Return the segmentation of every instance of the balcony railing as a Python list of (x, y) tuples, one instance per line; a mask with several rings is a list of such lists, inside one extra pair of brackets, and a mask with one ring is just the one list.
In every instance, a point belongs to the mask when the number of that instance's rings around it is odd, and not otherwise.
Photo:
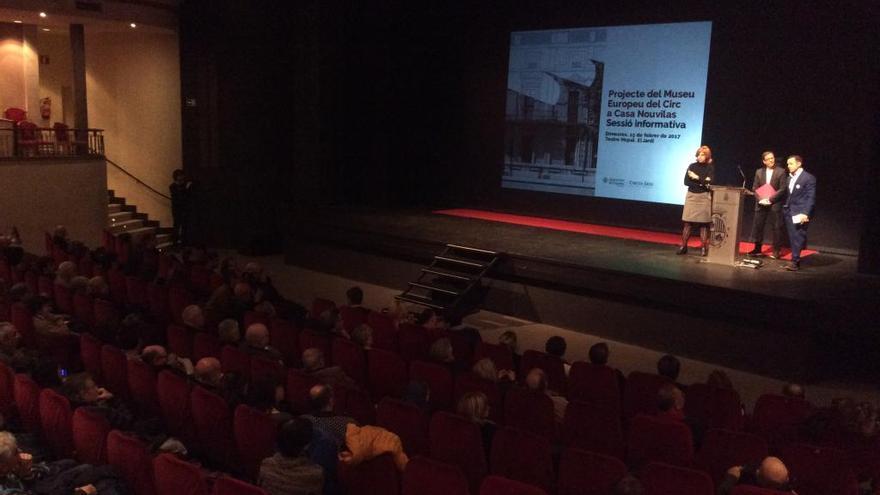
[(35, 158), (58, 157), (104, 156), (103, 129), (87, 129), (41, 128), (37, 127), (25, 128), (16, 127), (14, 128), (0, 128), (0, 158)]

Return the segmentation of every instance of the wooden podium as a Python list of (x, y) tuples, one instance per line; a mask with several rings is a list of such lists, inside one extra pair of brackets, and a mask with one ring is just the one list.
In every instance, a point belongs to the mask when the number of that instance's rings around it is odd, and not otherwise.
[(750, 195), (750, 191), (742, 187), (722, 186), (710, 186), (712, 194), (712, 222), (710, 226), (710, 243), (708, 256), (706, 260), (708, 262), (734, 266), (738, 254), (740, 237), (739, 233), (743, 215), (743, 205), (745, 196)]

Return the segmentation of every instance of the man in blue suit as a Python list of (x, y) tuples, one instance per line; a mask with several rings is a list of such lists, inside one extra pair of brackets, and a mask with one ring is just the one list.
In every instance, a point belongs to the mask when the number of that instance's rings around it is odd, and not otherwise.
[(792, 262), (783, 268), (790, 271), (798, 271), (800, 266), (800, 255), (807, 242), (807, 229), (814, 212), (816, 185), (816, 178), (802, 169), (803, 159), (798, 155), (793, 155), (788, 157), (786, 162), (789, 173), (787, 188), (788, 191), (783, 204), (783, 214), (789, 238), (792, 254)]

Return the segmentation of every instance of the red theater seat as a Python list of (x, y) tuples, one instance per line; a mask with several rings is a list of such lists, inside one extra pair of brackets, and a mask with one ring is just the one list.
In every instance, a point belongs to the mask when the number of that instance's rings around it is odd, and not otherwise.
[(251, 367), (251, 356), (239, 348), (228, 345), (222, 347), (220, 358), (223, 373), (235, 373), (247, 379), (250, 379)]
[(856, 495), (860, 493), (858, 483), (853, 471), (846, 453), (838, 449), (818, 447), (801, 443), (795, 443), (783, 447), (780, 452), (780, 457), (789, 469), (796, 490), (799, 495)]
[(368, 377), (371, 395), (374, 399), (379, 400), (386, 396), (401, 397), (408, 383), (408, 374), (406, 364), (398, 354), (380, 349), (372, 349), (367, 352)]
[(105, 448), (107, 437), (111, 429), (109, 422), (104, 414), (90, 407), (79, 407), (74, 412), (72, 418), (72, 435), (75, 457), (78, 462), (99, 465), (107, 463), (107, 454)]
[(342, 368), (345, 373), (361, 386), (367, 385), (366, 374), (366, 358), (365, 351), (356, 344), (345, 338), (334, 338), (332, 341), (332, 360), (334, 364)]
[(115, 346), (104, 344), (101, 349), (101, 366), (103, 374), (103, 383), (113, 394), (118, 396), (125, 401), (130, 397), (127, 372), (127, 358), (124, 352)]
[(268, 327), (270, 323), (270, 319), (265, 314), (250, 310), (244, 313), (242, 321), (244, 330), (253, 324), (259, 323), (267, 326)]
[(106, 444), (107, 462), (114, 467), (129, 487), (133, 490), (135, 495), (156, 495), (153, 474), (152, 458), (149, 452), (147, 445), (135, 437), (117, 430), (113, 430), (108, 433)]
[(402, 487), (402, 495), (469, 495), (467, 480), (461, 470), (456, 466), (420, 456), (416, 456), (410, 460), (403, 474)]
[(233, 429), (237, 451), (244, 471), (251, 479), (257, 479), (261, 462), (264, 458), (272, 456), (275, 450), (276, 432), (276, 421), (266, 413), (257, 410), (249, 406), (243, 404), (237, 406), (234, 413)]
[(696, 419), (711, 428), (720, 428), (735, 431), (742, 431), (744, 426), (744, 416), (740, 396), (735, 390), (715, 387), (706, 384), (696, 383), (688, 386), (686, 391), (685, 412), (687, 417)]
[(287, 373), (285, 397), (294, 412), (301, 413), (305, 413), (309, 411), (309, 389), (319, 382), (316, 379), (305, 374), (302, 370), (290, 368)]
[(503, 399), (500, 388), (497, 383), (483, 379), (470, 372), (466, 372), (456, 375), (455, 380), (455, 385), (452, 404), (457, 404), (460, 397), (469, 392), (480, 392), (487, 396), (490, 409), (489, 414), (489, 418), (498, 423), (503, 423)]
[(126, 360), (128, 387), (133, 401), (145, 414), (145, 416), (153, 416), (158, 415), (160, 410), (159, 405), (157, 387), (157, 377), (155, 371), (150, 366), (138, 359)]
[(503, 345), (484, 342), (477, 343), (474, 359), (475, 362), (483, 358), (488, 358), (492, 360), (498, 370), (512, 370), (518, 372), (515, 365), (512, 351), (507, 347)]
[(624, 396), (624, 414), (626, 418), (632, 418), (638, 414), (643, 414), (652, 415), (656, 413), (657, 393), (662, 386), (672, 383), (668, 378), (654, 374), (633, 371), (628, 376)]
[(552, 448), (550, 442), (547, 438), (525, 431), (514, 428), (505, 427), (500, 429), (495, 433), (491, 447), (490, 470), (492, 474), (520, 481), (543, 488), (549, 493), (555, 493), (555, 477), (552, 456)]
[(511, 388), (505, 398), (504, 416), (506, 425), (526, 430), (552, 440), (556, 435), (556, 425), (553, 400), (544, 393), (530, 391), (523, 388)]
[(528, 350), (523, 353), (520, 365), (523, 378), (532, 369), (537, 368), (541, 369), (546, 373), (548, 382), (548, 388), (565, 396), (567, 388), (567, 379), (564, 367), (564, 362), (558, 358), (545, 353), (533, 350)]
[(327, 299), (319, 298), (315, 298), (312, 304), (309, 314), (310, 318), (316, 319), (320, 318), (321, 314), (326, 311), (331, 310), (336, 308), (335, 302)]
[(341, 483), (346, 490), (346, 495), (398, 495), (400, 491), (400, 475), (390, 454), (384, 454), (354, 466), (340, 464), (338, 475)]
[(107, 273), (107, 279), (112, 301), (121, 306), (126, 305), (128, 301), (127, 296), (127, 287), (125, 274), (121, 269), (115, 268), (109, 270)]
[(193, 303), (194, 298), (190, 292), (183, 288), (177, 287), (170, 287), (167, 292), (169, 313), (172, 322), (183, 326), (182, 315), (185, 308)]
[(480, 486), (479, 495), (547, 495), (547, 492), (537, 487), (528, 484), (498, 476), (489, 476), (485, 478)]
[(398, 344), (401, 357), (407, 361), (428, 359), (429, 336), (427, 330), (421, 326), (405, 323), (400, 323), (398, 330)]
[(298, 330), (295, 324), (290, 321), (278, 318), (271, 319), (269, 327), (271, 345), (280, 352), (284, 361), (287, 366), (292, 366), (297, 365), (300, 361), (301, 354), (298, 342)]
[(268, 381), (280, 385), (284, 384), (286, 376), (286, 369), (281, 362), (267, 358), (258, 356), (254, 356), (250, 358), (250, 372), (249, 374), (251, 382), (255, 382)]
[(19, 418), (25, 430), (31, 433), (39, 433), (41, 430), (41, 425), (39, 409), (39, 401), (40, 387), (28, 375), (22, 374), (16, 374), (14, 378), (14, 398), (17, 409)]
[(335, 402), (335, 410), (337, 414), (351, 417), (356, 420), (359, 424), (375, 424), (376, 418), (376, 412), (374, 404), (368, 393), (364, 390), (358, 387), (352, 387), (343, 385), (338, 387), (334, 390)]
[(189, 330), (183, 326), (171, 323), (166, 328), (166, 333), (168, 352), (173, 353), (180, 357), (189, 358), (193, 357), (193, 336)]
[(41, 429), (45, 438), (58, 458), (69, 458), (73, 456), (74, 448), (72, 434), (72, 413), (70, 403), (65, 397), (50, 389), (42, 389), (39, 394), (39, 412)]
[(583, 362), (574, 362), (570, 370), (568, 380), (568, 398), (572, 401), (579, 401), (591, 403), (604, 403), (615, 407), (619, 415), (622, 400), (617, 372), (611, 367)]
[(728, 469), (733, 466), (737, 466), (762, 459), (768, 455), (768, 445), (761, 437), (751, 434), (720, 429), (710, 429), (705, 433), (701, 447), (695, 458), (695, 466), (708, 473), (715, 483), (719, 483)]
[(299, 333), (299, 348), (304, 351), (310, 348), (318, 348), (323, 354), (327, 365), (330, 365), (332, 361), (331, 337), (313, 331), (308, 329), (305, 329)]
[(236, 467), (232, 422), (232, 415), (225, 400), (220, 396), (200, 386), (195, 386), (190, 393), (190, 407), (194, 429), (198, 442), (207, 458), (218, 465), (230, 469)]
[(690, 495), (714, 495), (714, 486), (712, 480), (706, 473), (699, 471), (657, 462), (650, 462), (641, 471), (639, 477), (645, 489), (644, 495), (678, 495), (684, 493)]
[(398, 435), (403, 443), (404, 451), (413, 456), (429, 454), (429, 419), (426, 413), (413, 404), (385, 396), (379, 403), (376, 414), (376, 424)]
[(457, 466), (461, 469), (467, 479), (472, 491), (476, 493), (481, 481), (488, 471), (485, 453), (482, 442), (482, 433), (477, 425), (459, 416), (443, 412), (438, 412), (433, 415), (430, 421), (429, 432), (431, 457), (442, 462)]
[(419, 381), (427, 383), (430, 392), (429, 401), (434, 409), (450, 409), (452, 405), (453, 379), (451, 371), (447, 367), (438, 364), (421, 361), (411, 361), (409, 368), (409, 376), (411, 381)]
[(737, 485), (731, 490), (730, 495), (791, 495), (791, 491), (780, 491), (748, 485)]
[(114, 327), (120, 320), (118, 310), (113, 302), (103, 299), (95, 299), (93, 312), (96, 327), (103, 329)]
[(169, 290), (166, 286), (155, 283), (147, 284), (147, 299), (149, 310), (152, 316), (158, 321), (166, 324), (173, 320), (169, 317), (171, 316), (169, 302)]
[(562, 431), (562, 440), (565, 445), (612, 456), (621, 459), (625, 459), (625, 440), (618, 408), (608, 407), (606, 402), (602, 402), (596, 405), (577, 401), (568, 403), (565, 414)]
[(560, 459), (558, 482), (558, 495), (610, 495), (618, 481), (628, 472), (625, 464), (617, 458), (573, 448), (564, 450)]
[(0, 361), (0, 414), (6, 417), (11, 417), (15, 410), (14, 381), (15, 374), (13, 369)]
[(639, 415), (632, 419), (628, 434), (627, 451), (628, 465), (639, 467), (651, 461), (658, 461), (689, 468), (693, 462), (693, 441), (691, 431), (684, 423), (666, 419), (643, 415)]
[(374, 347), (387, 350), (398, 351), (398, 332), (393, 318), (385, 314), (374, 312), (370, 312), (367, 318), (367, 324), (373, 329), (373, 341)]
[(148, 306), (148, 285), (146, 281), (134, 276), (125, 276), (127, 300), (130, 305), (146, 309)]
[(193, 335), (192, 345), (193, 363), (205, 357), (211, 357), (220, 358), (221, 349), (221, 345), (217, 336), (215, 335), (203, 332), (198, 332)]
[(10, 308), (10, 314), (11, 322), (18, 330), (22, 337), (22, 345), (32, 347), (36, 345), (37, 341), (36, 334), (33, 323), (33, 317), (27, 309), (22, 303), (13, 303)]
[(104, 344), (90, 333), (82, 333), (80, 336), (80, 357), (83, 363), (85, 369), (97, 383), (103, 383), (102, 362), (101, 350)]
[(785, 445), (797, 441), (799, 434), (798, 430), (812, 411), (810, 403), (802, 399), (770, 394), (765, 394), (758, 399), (755, 405), (752, 417), (752, 431), (766, 440), (773, 451)]
[(190, 406), (190, 384), (186, 378), (168, 370), (160, 371), (157, 380), (157, 395), (162, 419), (170, 434), (184, 440), (195, 440), (196, 436), (193, 430)]
[(205, 475), (198, 466), (182, 460), (171, 454), (161, 454), (153, 459), (153, 466), (156, 490), (158, 494), (188, 495), (209, 495), (209, 488)]
[(227, 476), (221, 476), (214, 481), (212, 495), (270, 495), (266, 491), (259, 487)]
[(351, 332), (358, 326), (366, 323), (370, 312), (367, 308), (359, 307), (342, 306), (338, 308), (343, 322), (343, 327), (346, 331)]

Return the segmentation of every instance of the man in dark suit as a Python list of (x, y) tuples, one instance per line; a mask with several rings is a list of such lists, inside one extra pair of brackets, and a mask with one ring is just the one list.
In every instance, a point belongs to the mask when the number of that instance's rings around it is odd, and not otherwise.
[(803, 169), (803, 158), (797, 155), (791, 155), (786, 162), (790, 175), (786, 189), (787, 193), (784, 201), (783, 212), (792, 251), (792, 262), (784, 268), (790, 271), (798, 271), (800, 264), (800, 254), (807, 242), (807, 228), (813, 216), (816, 190), (816, 178)]
[(765, 226), (769, 217), (772, 228), (772, 251), (771, 258), (775, 259), (779, 258), (783, 237), (782, 201), (785, 197), (786, 178), (787, 174), (785, 170), (776, 166), (775, 157), (773, 151), (764, 151), (762, 155), (763, 167), (756, 171), (752, 190), (757, 191), (762, 187), (769, 184), (776, 192), (770, 195), (762, 195), (756, 192), (755, 211), (752, 230), (752, 236), (755, 246), (748, 254), (755, 256), (762, 256), (762, 246)]

